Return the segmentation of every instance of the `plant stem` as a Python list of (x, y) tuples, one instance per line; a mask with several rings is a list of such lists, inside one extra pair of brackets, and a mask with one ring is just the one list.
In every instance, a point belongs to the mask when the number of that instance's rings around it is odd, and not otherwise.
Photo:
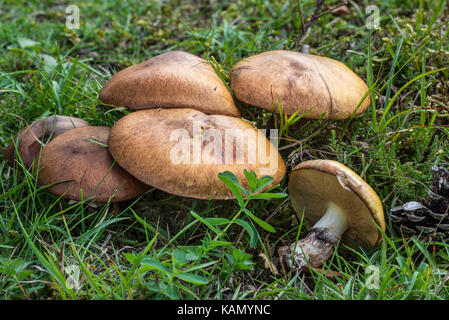
[(250, 199), (250, 196), (245, 202), (238, 212), (237, 213), (226, 226), (226, 227), (215, 236), (214, 241), (218, 240), (222, 235), (224, 233), (225, 233), (234, 222), (241, 214), (246, 207)]

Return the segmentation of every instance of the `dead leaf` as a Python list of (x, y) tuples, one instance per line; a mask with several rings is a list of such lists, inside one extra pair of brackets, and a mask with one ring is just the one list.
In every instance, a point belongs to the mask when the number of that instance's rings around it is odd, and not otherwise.
[(351, 12), (347, 5), (343, 5), (339, 7), (334, 9), (331, 13), (334, 15), (338, 16), (345, 15), (349, 15)]
[(264, 253), (260, 253), (259, 256), (260, 257), (264, 260), (264, 267), (265, 269), (269, 269), (274, 275), (279, 275), (279, 273), (276, 267), (273, 263), (273, 262), (269, 260), (269, 259)]

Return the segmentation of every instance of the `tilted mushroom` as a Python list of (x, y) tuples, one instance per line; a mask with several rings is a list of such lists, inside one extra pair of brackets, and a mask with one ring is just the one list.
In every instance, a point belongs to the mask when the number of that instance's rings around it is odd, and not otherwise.
[(249, 123), (238, 118), (220, 115), (207, 115), (194, 109), (151, 109), (131, 113), (122, 118), (112, 127), (109, 142), (110, 152), (120, 166), (145, 183), (172, 194), (202, 199), (234, 199), (233, 194), (218, 177), (218, 173), (229, 171), (236, 175), (241, 184), (247, 187), (243, 169), (252, 170), (259, 176), (269, 175), (274, 177), (273, 185), (278, 184), (286, 172), (285, 165), (275, 146), (256, 128)]
[(43, 144), (63, 133), (71, 129), (89, 126), (89, 123), (79, 118), (59, 115), (55, 115), (40, 119), (34, 122), (20, 131), (18, 135), (13, 140), (6, 148), (4, 152), (4, 156), (10, 166), (14, 166), (14, 164), (16, 153), (16, 143), (17, 145), (17, 150), (26, 168), (30, 168), (33, 163), (33, 160), (38, 156)]
[(263, 53), (246, 58), (236, 64), (231, 71), (231, 86), (237, 99), (251, 105), (256, 106), (272, 111), (278, 112), (278, 98), (281, 104), (283, 113), (291, 115), (300, 109), (300, 114), (305, 113), (304, 119), (317, 119), (324, 113), (326, 118), (343, 119), (356, 115), (366, 110), (370, 103), (369, 95), (363, 100), (369, 89), (362, 79), (341, 62), (328, 58), (302, 53), (283, 50), (264, 52)]
[(89, 126), (68, 131), (51, 140), (42, 150), (38, 176), (38, 182), (42, 185), (53, 185), (46, 189), (57, 196), (62, 195), (66, 198), (77, 201), (91, 199), (97, 202), (106, 202), (110, 200), (116, 202), (132, 199), (144, 193), (149, 188), (118, 166), (111, 156), (107, 147), (110, 128), (98, 126)]
[(335, 246), (343, 235), (362, 245), (374, 246), (379, 243), (382, 238), (382, 234), (380, 230), (385, 231), (385, 224), (382, 203), (373, 189), (357, 174), (342, 164), (331, 160), (308, 160), (297, 165), (290, 174), (288, 188), (294, 209), (298, 214), (303, 215), (305, 220), (313, 226), (306, 237), (288, 246), (281, 247), (278, 251), (283, 265), (296, 270), (302, 270), (308, 266), (319, 267), (332, 255)]
[(102, 102), (114, 106), (121, 106), (133, 109), (166, 108), (192, 108), (208, 114), (219, 114), (240, 117), (240, 112), (236, 106), (230, 93), (210, 64), (205, 60), (189, 53), (180, 51), (169, 51), (136, 65), (123, 69), (112, 77), (101, 91), (99, 97)]

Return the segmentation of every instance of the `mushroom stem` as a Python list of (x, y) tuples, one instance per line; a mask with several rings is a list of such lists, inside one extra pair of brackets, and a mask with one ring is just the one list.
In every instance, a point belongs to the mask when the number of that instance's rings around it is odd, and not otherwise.
[(326, 211), (322, 218), (314, 224), (313, 228), (326, 228), (335, 234), (340, 238), (342, 234), (346, 231), (348, 227), (348, 223), (345, 212), (336, 203), (330, 202)]
[(313, 268), (320, 267), (332, 255), (335, 246), (342, 235), (348, 229), (348, 223), (345, 212), (339, 206), (330, 201), (326, 212), (320, 220), (315, 224), (306, 237), (297, 242), (279, 249), (279, 253), (283, 265), (295, 270), (301, 270), (305, 268), (309, 265)]

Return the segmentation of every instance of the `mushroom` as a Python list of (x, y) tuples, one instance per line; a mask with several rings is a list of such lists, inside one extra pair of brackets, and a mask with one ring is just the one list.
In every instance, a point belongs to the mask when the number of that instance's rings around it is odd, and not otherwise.
[(151, 109), (133, 112), (122, 118), (112, 127), (109, 142), (110, 152), (120, 166), (144, 183), (175, 195), (204, 199), (234, 199), (233, 194), (218, 177), (218, 173), (229, 171), (236, 175), (242, 186), (248, 188), (243, 169), (252, 170), (258, 175), (269, 175), (275, 178), (270, 187), (279, 183), (286, 171), (285, 165), (275, 146), (267, 139), (263, 133), (249, 123), (239, 118), (220, 115), (207, 115), (194, 109)]
[(21, 130), (17, 136), (13, 140), (6, 148), (4, 152), (5, 158), (10, 166), (14, 167), (16, 145), (19, 154), (26, 168), (30, 168), (32, 166), (34, 159), (38, 156), (41, 149), (41, 146), (57, 136), (71, 129), (89, 126), (89, 123), (81, 119), (73, 117), (57, 115), (46, 117), (36, 121), (30, 125)]
[(189, 53), (180, 51), (169, 51), (136, 65), (123, 69), (112, 77), (101, 91), (99, 97), (102, 102), (114, 106), (122, 106), (132, 109), (167, 108), (192, 108), (208, 114), (219, 114), (240, 117), (240, 112), (236, 106), (230, 93), (210, 64), (205, 60)]
[(382, 239), (382, 231), (386, 231), (382, 203), (373, 189), (359, 176), (353, 171), (342, 164), (331, 160), (308, 160), (297, 165), (292, 171), (289, 178), (288, 190), (291, 198), (293, 207), (297, 213), (303, 216), (305, 220), (313, 226), (306, 237), (288, 246), (281, 247), (278, 251), (283, 265), (295, 270), (303, 270), (309, 265), (314, 268), (321, 266), (333, 253), (335, 246), (343, 235), (361, 245), (376, 246)]
[(273, 112), (279, 112), (277, 103), (279, 99), (284, 114), (292, 115), (298, 110), (303, 113), (305, 119), (317, 119), (324, 113), (326, 118), (343, 119), (359, 114), (365, 110), (371, 104), (369, 95), (363, 100), (369, 89), (362, 79), (341, 62), (332, 59), (309, 54), (283, 50), (264, 52), (250, 57), (237, 63), (231, 70), (231, 86), (237, 99), (251, 105), (260, 107)]
[(117, 165), (108, 150), (108, 138), (111, 128), (99, 126), (88, 126), (67, 131), (52, 140), (42, 149), (38, 177), (38, 182), (42, 185), (50, 185), (47, 190), (56, 195), (72, 200), (78, 201), (92, 197), (95, 202), (117, 202), (132, 199), (144, 193), (149, 187), (136, 179)]

